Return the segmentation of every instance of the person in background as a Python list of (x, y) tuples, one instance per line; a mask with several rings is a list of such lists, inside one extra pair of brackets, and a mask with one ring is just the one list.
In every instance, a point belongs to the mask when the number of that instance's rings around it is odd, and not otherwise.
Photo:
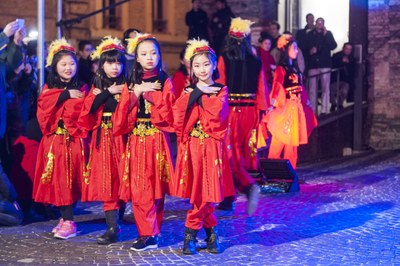
[(23, 220), (23, 214), (17, 202), (16, 203), (17, 195), (16, 190), (8, 178), (0, 163), (0, 226), (11, 226), (20, 225)]
[(129, 54), (127, 53), (127, 49), (128, 39), (132, 39), (136, 37), (137, 33), (141, 33), (141, 31), (135, 28), (130, 28), (126, 30), (123, 35), (122, 43), (125, 48), (126, 66), (126, 73), (130, 73), (135, 61), (134, 58), (134, 54)]
[(231, 20), (231, 19), (235, 17), (233, 13), (226, 0), (215, 0), (215, 7), (217, 11), (213, 14), (211, 19), (210, 26), (211, 31), (212, 35), (212, 41), (211, 45), (216, 53), (218, 57), (221, 51), (220, 51), (223, 45), (224, 40), (228, 32)]
[(309, 84), (309, 93), (311, 104), (314, 109), (314, 113), (317, 113), (318, 85), (318, 80), (320, 80), (322, 92), (321, 97), (321, 110), (320, 115), (324, 115), (329, 112), (330, 92), (331, 69), (332, 65), (331, 56), (331, 51), (337, 47), (337, 44), (331, 32), (326, 29), (324, 18), (317, 18), (315, 28), (308, 33), (306, 39), (305, 49), (304, 53), (307, 53), (307, 57)]
[(78, 63), (78, 75), (79, 79), (83, 81), (85, 83), (90, 87), (94, 77), (94, 73), (91, 71), (91, 67), (92, 61), (90, 57), (90, 55), (94, 50), (93, 44), (90, 41), (86, 40), (81, 40), (78, 45), (79, 49), (79, 55), (80, 57)]
[[(353, 47), (351, 43), (348, 42), (343, 45), (342, 51), (335, 53), (332, 58), (332, 68), (340, 70), (332, 73), (330, 92), (330, 98), (331, 106), (330, 110), (331, 112), (336, 110), (336, 108), (341, 109), (343, 108), (344, 101), (348, 98), (349, 91), (354, 92), (354, 82), (355, 66), (355, 62), (354, 58), (352, 54)], [(339, 78), (336, 76), (339, 75)]]
[(261, 60), (264, 72), (268, 87), (271, 87), (272, 83), (273, 76), (273, 72), (276, 68), (276, 64), (274, 59), (270, 53), (270, 52), (272, 45), (272, 41), (269, 35), (261, 33), (259, 40), (260, 45), (257, 50), (257, 53)]
[(188, 12), (186, 13), (185, 20), (187, 26), (188, 26), (189, 30), (188, 35), (188, 39), (190, 39), (197, 38), (209, 40), (208, 25), (208, 17), (206, 12), (201, 8), (202, 4), (202, 0), (192, 0), (192, 9)]

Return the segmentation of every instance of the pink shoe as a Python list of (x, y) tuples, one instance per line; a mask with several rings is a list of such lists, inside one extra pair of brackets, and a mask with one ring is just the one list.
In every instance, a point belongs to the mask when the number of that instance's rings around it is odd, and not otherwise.
[(56, 226), (52, 229), (52, 233), (56, 233), (61, 227), (64, 221), (63, 218), (61, 218)]
[(54, 237), (57, 238), (62, 239), (66, 239), (77, 236), (76, 235), (76, 226), (75, 222), (67, 220), (68, 221), (64, 221), (59, 230), (55, 233)]

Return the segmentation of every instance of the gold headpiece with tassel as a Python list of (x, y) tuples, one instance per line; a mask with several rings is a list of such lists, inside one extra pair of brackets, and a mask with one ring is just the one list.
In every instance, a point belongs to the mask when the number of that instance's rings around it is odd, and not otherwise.
[(279, 38), (277, 42), (277, 48), (279, 49), (283, 49), (290, 41), (294, 40), (292, 35), (290, 34), (282, 34)]
[(244, 38), (245, 37), (250, 34), (251, 31), (250, 26), (255, 23), (249, 20), (243, 19), (239, 17), (235, 18), (234, 17), (231, 21), (231, 24), (229, 30), (229, 35), (235, 38), (240, 39)]
[(155, 37), (148, 33), (137, 33), (135, 37), (133, 38), (126, 39), (127, 43), (127, 53), (129, 54), (133, 54), (135, 51), (139, 43), (145, 40), (150, 39), (156, 39)]
[(116, 50), (123, 52), (125, 51), (124, 47), (122, 45), (121, 40), (117, 39), (119, 38), (114, 38), (110, 36), (105, 36), (107, 37), (104, 37), (101, 43), (97, 46), (95, 50), (91, 55), (92, 60), (100, 58), (101, 54), (107, 51)]
[(46, 67), (50, 66), (51, 65), (55, 54), (56, 54), (61, 51), (69, 51), (73, 53), (75, 53), (75, 49), (68, 43), (64, 37), (61, 38), (56, 40), (55, 40), (49, 45), (47, 58), (46, 59)]
[(208, 41), (207, 41), (203, 39), (193, 39), (188, 41), (187, 42), (187, 46), (185, 52), (184, 58), (189, 61), (197, 54), (206, 52), (216, 56), (216, 54), (214, 50), (210, 47)]

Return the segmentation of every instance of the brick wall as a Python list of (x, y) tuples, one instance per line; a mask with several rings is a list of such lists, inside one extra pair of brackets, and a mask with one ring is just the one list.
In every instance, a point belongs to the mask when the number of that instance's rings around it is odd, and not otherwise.
[(400, 57), (400, 1), (370, 0), (369, 3), (368, 26), (369, 45), (368, 50), (369, 76), (369, 85), (370, 85), (368, 98), (369, 102), (369, 122), (371, 126), (369, 141), (369, 145), (376, 149), (399, 149), (400, 147)]

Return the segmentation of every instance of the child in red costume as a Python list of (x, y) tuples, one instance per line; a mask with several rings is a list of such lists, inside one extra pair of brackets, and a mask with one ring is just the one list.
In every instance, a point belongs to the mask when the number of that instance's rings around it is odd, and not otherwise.
[[(229, 125), (227, 142), (233, 178), (236, 187), (238, 191), (244, 193), (247, 197), (247, 212), (250, 216), (255, 212), (258, 202), (259, 189), (254, 180), (246, 170), (257, 170), (258, 166), (257, 161), (257, 130), (261, 120), (260, 113), (265, 112), (269, 105), (268, 89), (266, 83), (260, 59), (253, 53), (249, 35), (251, 31), (250, 27), (253, 23), (248, 20), (244, 20), (240, 18), (234, 18), (231, 22), (228, 36), (221, 55), (218, 60), (218, 69), (221, 77), (216, 81), (228, 86), (229, 92)], [(233, 206), (234, 196), (225, 198), (217, 207), (221, 209), (232, 210)]]
[(309, 99), (303, 84), (303, 76), (297, 65), (297, 60), (298, 50), (297, 43), (291, 35), (285, 34), (278, 39), (277, 48), (281, 50), (282, 56), (274, 75), (272, 91), (271, 92), (271, 107), (270, 111), (265, 117), (265, 121), (272, 136), (271, 144), (269, 150), (268, 158), (281, 158), (282, 150), (284, 153), (282, 158), (289, 159), (294, 169), (296, 168), (298, 155), (297, 154), (297, 147), (302, 144), (307, 144), (308, 138), (312, 131), (317, 125), (317, 121), (312, 109)]
[(74, 49), (65, 39), (59, 39), (50, 44), (46, 67), (50, 66), (51, 71), (38, 99), (37, 119), (43, 135), (38, 152), (34, 182), (33, 195), (35, 201), (54, 205), (59, 207), (62, 217), (57, 226), (53, 228), (54, 237), (64, 239), (76, 236), (76, 225), (73, 219), (73, 204), (81, 198), (82, 181), (85, 170), (87, 146), (86, 141), (87, 131), (79, 127), (77, 122), (88, 86), (76, 78), (77, 60)]
[(109, 244), (117, 241), (120, 229), (118, 224), (119, 216), (118, 212), (120, 205), (118, 192), (120, 184), (119, 165), (124, 147), (123, 136), (114, 137), (113, 134), (114, 113), (119, 101), (121, 91), (124, 86), (126, 87), (124, 70), (125, 64), (125, 60), (124, 49), (120, 41), (116, 38), (106, 37), (97, 47), (92, 55), (92, 59), (99, 59), (99, 68), (94, 79), (93, 84), (88, 96), (86, 97), (79, 122), (82, 127), (93, 131), (90, 149), (90, 155), (89, 162), (87, 166), (87, 173), (84, 180), (82, 201), (99, 201), (103, 202), (103, 209), (105, 213), (107, 228), (106, 232), (101, 236), (97, 238), (97, 243), (101, 245)]
[(175, 195), (180, 197), (189, 198), (193, 208), (187, 212), (185, 225), (183, 254), (196, 254), (196, 236), (201, 227), (205, 229), (207, 236), (207, 250), (212, 253), (220, 253), (221, 249), (216, 231), (217, 219), (214, 213), (214, 204), (222, 201), (225, 196), (230, 196), (235, 194), (230, 168), (225, 140), (228, 127), (229, 108), (228, 103), (228, 87), (214, 82), (218, 75), (216, 68), (217, 64), (215, 52), (210, 48), (206, 40), (190, 40), (185, 55), (186, 60), (190, 60), (192, 85), (187, 87), (176, 102), (174, 108), (174, 125), (178, 139), (178, 152), (176, 168), (176, 188)]
[(158, 247), (158, 236), (160, 232), (164, 209), (164, 195), (169, 192), (173, 174), (173, 166), (170, 149), (169, 132), (173, 131), (172, 125), (173, 121), (172, 106), (175, 98), (172, 81), (162, 69), (161, 51), (158, 41), (149, 34), (137, 33), (134, 39), (128, 39), (127, 50), (129, 54), (135, 54), (134, 64), (129, 77), (129, 90), (126, 86), (122, 92), (120, 103), (116, 110), (115, 125), (115, 135), (118, 136), (122, 134), (129, 133), (125, 151), (121, 166), (122, 180), (120, 191), (121, 200), (127, 201), (131, 200), (135, 220), (139, 235), (132, 245), (130, 250), (141, 251)]

